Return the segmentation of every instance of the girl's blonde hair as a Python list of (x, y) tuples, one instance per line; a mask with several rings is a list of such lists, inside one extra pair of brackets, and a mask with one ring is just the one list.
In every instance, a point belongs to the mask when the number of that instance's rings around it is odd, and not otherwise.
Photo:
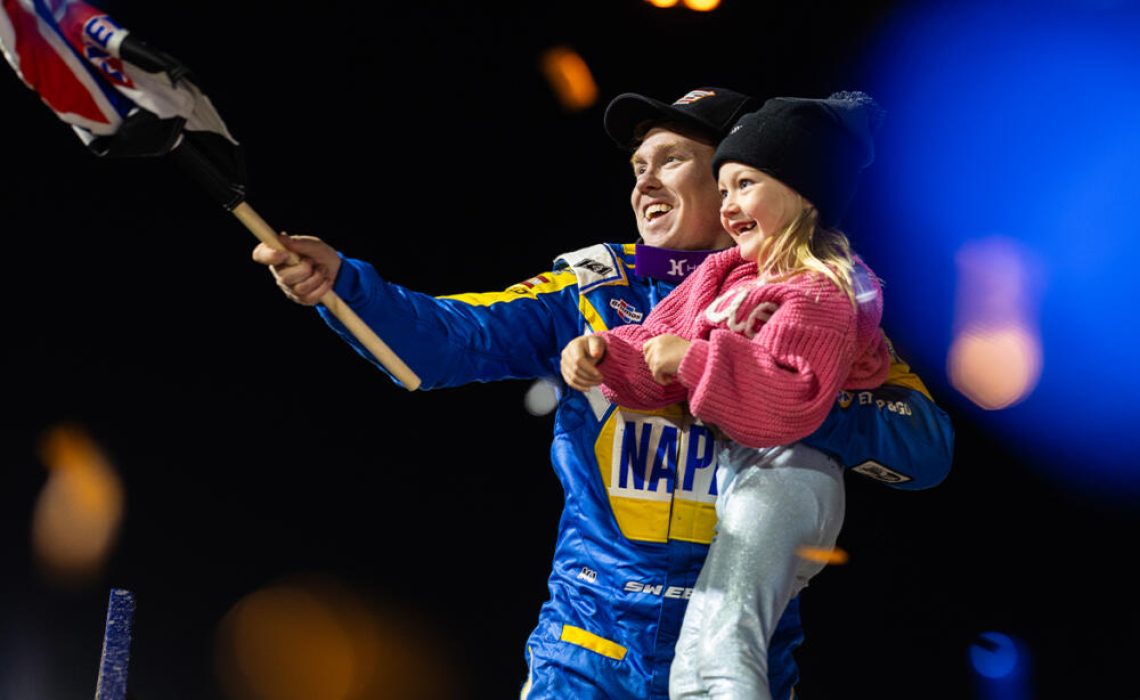
[(800, 212), (778, 233), (762, 241), (757, 257), (759, 275), (770, 281), (781, 281), (802, 273), (814, 273), (822, 275), (840, 288), (855, 306), (854, 275), (854, 258), (849, 241), (841, 231), (820, 225), (818, 212), (807, 200), (797, 193), (797, 197), (802, 205)]

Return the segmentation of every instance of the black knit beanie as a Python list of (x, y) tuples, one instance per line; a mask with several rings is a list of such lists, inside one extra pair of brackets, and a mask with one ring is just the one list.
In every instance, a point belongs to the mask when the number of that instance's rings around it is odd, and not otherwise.
[(859, 173), (874, 160), (873, 136), (882, 123), (884, 111), (871, 97), (861, 92), (839, 92), (825, 99), (790, 98), (786, 97), (768, 99), (759, 110), (741, 117), (718, 147), (713, 160), (713, 175), (717, 176), (722, 165), (735, 161), (768, 173), (801, 194), (815, 206), (823, 226), (834, 227), (841, 221), (854, 195)]

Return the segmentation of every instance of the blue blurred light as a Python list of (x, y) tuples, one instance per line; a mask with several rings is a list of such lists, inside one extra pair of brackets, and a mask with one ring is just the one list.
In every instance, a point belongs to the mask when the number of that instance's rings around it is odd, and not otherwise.
[[(1042, 263), (1039, 318), (1044, 366), (1035, 392), (1010, 409), (977, 416), (1051, 474), (1093, 490), (1133, 497), (1140, 491), (1140, 460), (1134, 426), (1140, 423), (1140, 374), (1132, 363), (1140, 343), (1140, 301), (1131, 281), (1140, 265), (1134, 252), (1140, 239), (1140, 46), (1140, 13), (1094, 6), (1041, 6), (963, 3), (911, 11), (892, 20), (879, 38), (867, 69), (868, 82), (889, 112), (881, 137), (880, 159), (867, 174), (876, 180), (871, 204), (887, 230), (861, 247), (887, 285), (886, 321), (893, 336), (912, 352), (921, 367), (944, 369), (951, 340), (955, 285), (954, 254), (967, 242), (995, 235), (1014, 239)], [(942, 377), (930, 377), (946, 402), (952, 393)]]
[(996, 632), (985, 632), (979, 635), (979, 640), (969, 647), (969, 656), (975, 670), (982, 676), (992, 679), (999, 679), (1008, 677), (1017, 669), (1019, 662), (1019, 656), (1017, 647), (1012, 639), (1004, 634)]

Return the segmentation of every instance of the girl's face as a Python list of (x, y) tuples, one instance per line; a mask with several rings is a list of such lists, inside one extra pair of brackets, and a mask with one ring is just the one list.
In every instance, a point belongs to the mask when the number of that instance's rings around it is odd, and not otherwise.
[(743, 258), (756, 262), (761, 242), (786, 227), (803, 208), (803, 200), (796, 192), (773, 177), (761, 171), (737, 162), (727, 162), (719, 171), (718, 184), (721, 196), (720, 216), (722, 225), (737, 245)]

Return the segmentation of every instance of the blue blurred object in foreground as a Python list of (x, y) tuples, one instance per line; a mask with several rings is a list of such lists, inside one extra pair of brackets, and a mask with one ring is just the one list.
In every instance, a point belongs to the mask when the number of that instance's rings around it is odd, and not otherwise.
[(1005, 634), (991, 631), (981, 633), (969, 649), (968, 654), (975, 673), (975, 682), (979, 700), (1028, 700), (1030, 693), (1028, 685), (1028, 657), (1023, 644)]
[(122, 589), (112, 589), (110, 594), (96, 696), (96, 700), (125, 700), (127, 688), (132, 624), (135, 605), (135, 600), (132, 592)]
[[(1140, 227), (1140, 137), (1135, 119), (1140, 103), (1140, 9), (1076, 4), (1031, 5), (1015, 2), (996, 5), (944, 4), (911, 11), (888, 22), (866, 71), (887, 113), (878, 163), (868, 170), (868, 200), (880, 229), (859, 244), (887, 283), (887, 326), (919, 367), (944, 369), (953, 340), (955, 301), (978, 291), (956, 275), (955, 256), (974, 242), (996, 238), (1012, 241), (1032, 259), (1038, 277), (1023, 295), (1037, 306), (1028, 310), (1032, 341), (1039, 344), (1039, 367), (1026, 366), (1027, 393), (1001, 410), (984, 412), (947, 386), (944, 377), (928, 376), (942, 402), (958, 402), (1014, 449), (1058, 480), (1131, 503), (1140, 492), (1140, 460), (1135, 427), (1140, 421), (1140, 374), (1133, 360), (1140, 340), (1140, 306), (1132, 289)], [(975, 309), (1000, 308), (1007, 300), (982, 295), (974, 300)]]

